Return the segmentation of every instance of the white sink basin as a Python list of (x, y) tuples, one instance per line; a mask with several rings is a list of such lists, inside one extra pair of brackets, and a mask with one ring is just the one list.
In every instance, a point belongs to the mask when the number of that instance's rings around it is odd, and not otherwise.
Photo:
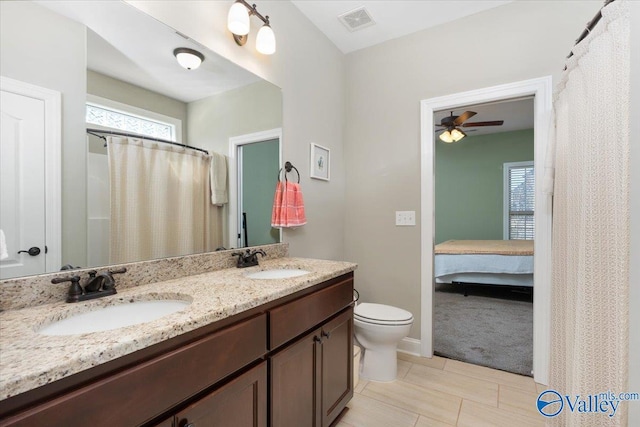
[(181, 310), (187, 307), (192, 302), (181, 300), (153, 300), (151, 301), (141, 301), (97, 308), (91, 311), (74, 315), (44, 326), (38, 332), (44, 335), (71, 335), (106, 331), (148, 322)]
[(254, 279), (282, 279), (296, 277), (308, 274), (310, 273), (310, 271), (299, 269), (272, 269), (251, 273), (246, 275), (247, 278)]

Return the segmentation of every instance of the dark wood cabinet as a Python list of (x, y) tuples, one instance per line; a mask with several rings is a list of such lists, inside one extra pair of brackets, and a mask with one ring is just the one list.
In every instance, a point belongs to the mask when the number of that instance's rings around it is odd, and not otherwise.
[(322, 402), (321, 406), (323, 427), (329, 426), (333, 422), (353, 396), (353, 309), (350, 308), (321, 328), (321, 360), (320, 365), (322, 373)]
[(318, 331), (314, 331), (290, 345), (270, 358), (271, 382), (270, 390), (271, 398), (271, 426), (313, 426), (318, 425), (316, 405), (319, 384), (317, 375), (319, 350), (319, 344)]
[(104, 364), (0, 402), (0, 427), (81, 426), (109, 426), (200, 427), (204, 426), (255, 427), (325, 427), (332, 423), (353, 395), (352, 384), (353, 360), (351, 353), (353, 337), (353, 273), (348, 273), (317, 285)]
[(271, 378), (271, 427), (299, 426), (320, 427), (329, 426), (341, 412), (353, 395), (353, 309), (349, 307), (336, 317), (286, 347), (270, 358)]
[(228, 427), (267, 427), (267, 366), (266, 361), (262, 363), (243, 374), (187, 407), (176, 415), (175, 427), (207, 427), (211, 426)]

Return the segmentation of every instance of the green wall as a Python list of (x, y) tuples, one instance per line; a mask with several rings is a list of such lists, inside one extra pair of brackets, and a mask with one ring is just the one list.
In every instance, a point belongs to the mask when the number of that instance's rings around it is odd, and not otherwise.
[(278, 175), (279, 161), (279, 139), (249, 144), (242, 146), (242, 167), (243, 211), (247, 213), (248, 235), (248, 245), (251, 246), (275, 243), (279, 242), (279, 230), (271, 227), (271, 219), (274, 193)]
[(461, 239), (478, 240), (503, 238), (503, 162), (533, 161), (534, 155), (534, 138), (533, 129), (478, 136), (469, 136), (457, 143), (446, 144), (436, 139), (435, 186), (436, 234), (436, 244), (451, 239)]

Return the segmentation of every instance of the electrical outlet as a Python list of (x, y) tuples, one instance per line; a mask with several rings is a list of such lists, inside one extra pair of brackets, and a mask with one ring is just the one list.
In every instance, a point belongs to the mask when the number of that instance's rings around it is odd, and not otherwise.
[(396, 211), (396, 226), (414, 226), (416, 225), (415, 218), (415, 211)]

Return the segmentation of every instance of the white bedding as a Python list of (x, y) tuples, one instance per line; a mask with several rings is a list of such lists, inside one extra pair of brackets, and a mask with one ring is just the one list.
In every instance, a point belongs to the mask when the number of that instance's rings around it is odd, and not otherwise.
[(522, 256), (512, 255), (475, 254), (436, 254), (435, 259), (435, 277), (437, 283), (451, 283), (455, 282), (518, 286), (533, 286), (533, 255), (527, 255)]
[(497, 273), (520, 274), (529, 274), (533, 273), (533, 256), (529, 255), (522, 256), (510, 255), (474, 254), (439, 254), (435, 256), (435, 277), (457, 273)]

